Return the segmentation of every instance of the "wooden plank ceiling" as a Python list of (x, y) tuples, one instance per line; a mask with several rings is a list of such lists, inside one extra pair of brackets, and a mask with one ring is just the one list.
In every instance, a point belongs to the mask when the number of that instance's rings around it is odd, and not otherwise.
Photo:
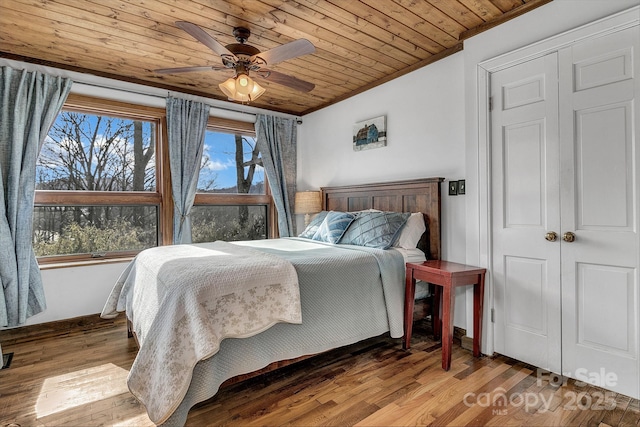
[(0, 0), (0, 57), (36, 63), (218, 99), (227, 100), (217, 85), (234, 75), (231, 70), (197, 72), (176, 74), (157, 74), (153, 70), (161, 68), (196, 66), (220, 66), (222, 58), (175, 25), (175, 21), (189, 21), (201, 27), (223, 45), (236, 43), (232, 34), (234, 27), (248, 27), (252, 33), (247, 43), (264, 51), (301, 38), (309, 39), (317, 49), (313, 53), (273, 65), (273, 70), (316, 84), (311, 93), (300, 92), (275, 83), (258, 80), (266, 89), (265, 94), (250, 104), (257, 107), (300, 115), (320, 109), (426, 65), (460, 50), (464, 39), (551, 1), (545, 0)]

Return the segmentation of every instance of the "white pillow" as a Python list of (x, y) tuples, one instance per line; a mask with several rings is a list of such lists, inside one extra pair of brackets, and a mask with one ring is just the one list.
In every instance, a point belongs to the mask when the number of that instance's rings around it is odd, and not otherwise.
[(412, 213), (401, 230), (400, 234), (393, 245), (393, 247), (398, 247), (408, 249), (415, 249), (421, 237), (427, 229), (424, 222), (424, 217), (422, 213), (418, 212), (419, 213)]

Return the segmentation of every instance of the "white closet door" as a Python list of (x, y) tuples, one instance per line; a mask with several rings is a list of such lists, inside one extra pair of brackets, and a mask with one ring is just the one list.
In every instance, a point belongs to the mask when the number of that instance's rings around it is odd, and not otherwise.
[(633, 397), (639, 398), (638, 339), (639, 318), (638, 265), (638, 157), (637, 131), (640, 127), (639, 110), (636, 98), (640, 80), (634, 75), (640, 71), (640, 35), (637, 27), (581, 42), (560, 51), (560, 76), (561, 202), (562, 233), (571, 232), (575, 234), (575, 241), (561, 243), (562, 275), (562, 335), (563, 371), (569, 376), (581, 378), (589, 377), (594, 383)]
[(557, 54), (554, 53), (492, 74), (490, 83), (493, 108), (491, 112), (493, 266), (495, 325), (495, 352), (559, 373), (561, 366), (560, 293), (560, 242), (545, 240), (545, 234), (551, 232), (560, 233)]

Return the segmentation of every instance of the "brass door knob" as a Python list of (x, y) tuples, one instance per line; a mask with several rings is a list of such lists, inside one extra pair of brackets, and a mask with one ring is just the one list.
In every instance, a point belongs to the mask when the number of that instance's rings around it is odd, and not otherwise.
[(574, 242), (576, 238), (576, 236), (574, 233), (570, 232), (565, 232), (563, 235), (563, 240), (566, 242)]
[(557, 240), (557, 233), (552, 231), (546, 233), (545, 238), (548, 241), (553, 242)]

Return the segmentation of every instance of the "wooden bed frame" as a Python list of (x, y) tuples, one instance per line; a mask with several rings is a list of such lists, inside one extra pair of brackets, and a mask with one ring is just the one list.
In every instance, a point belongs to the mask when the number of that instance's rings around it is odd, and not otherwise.
[(370, 209), (398, 212), (422, 212), (425, 217), (425, 222), (427, 229), (418, 247), (424, 251), (428, 259), (440, 259), (441, 251), (441, 223), (440, 219), (441, 205), (441, 188), (440, 184), (445, 178), (426, 178), (413, 180), (358, 185), (322, 188), (323, 209), (339, 211), (356, 211)]
[[(323, 209), (339, 211), (355, 211), (367, 209), (374, 209), (398, 212), (423, 212), (427, 229), (418, 246), (424, 251), (428, 259), (440, 259), (441, 249), (441, 223), (440, 219), (441, 203), (441, 192), (440, 183), (445, 179), (441, 178), (427, 178), (421, 179), (393, 182), (322, 188)], [(225, 387), (309, 358), (317, 355), (307, 355), (299, 358), (275, 362), (257, 371), (231, 378), (223, 383), (220, 388)]]

